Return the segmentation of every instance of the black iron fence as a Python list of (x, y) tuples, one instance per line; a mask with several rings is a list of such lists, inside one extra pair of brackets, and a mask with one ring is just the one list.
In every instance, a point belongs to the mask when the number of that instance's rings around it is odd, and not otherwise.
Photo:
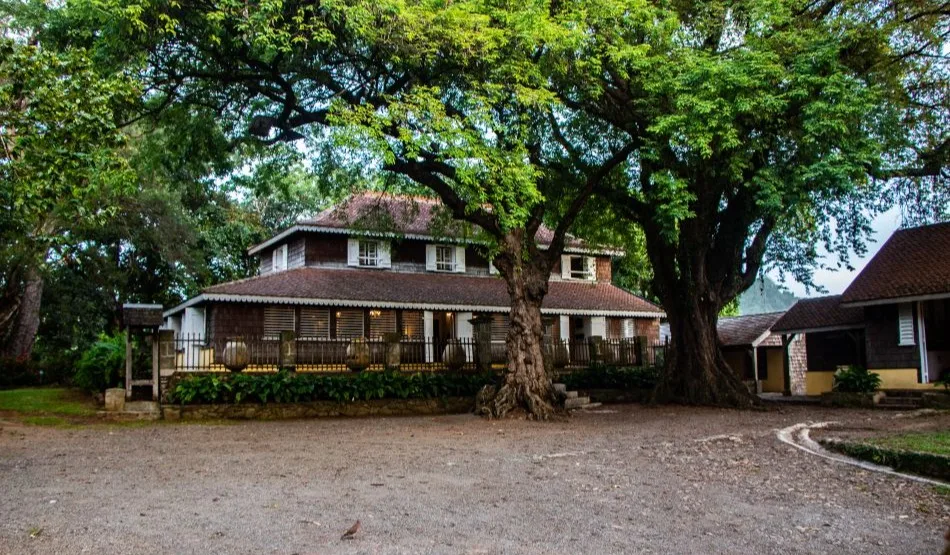
[[(357, 368), (374, 370), (396, 365), (403, 371), (472, 370), (488, 365), (501, 369), (507, 362), (505, 342), (493, 341), (480, 351), (475, 339), (405, 339), (395, 342), (378, 339), (334, 339), (298, 337), (283, 341), (277, 336), (208, 337), (198, 334), (176, 335), (174, 340), (176, 356), (175, 367), (176, 371), (223, 371), (234, 365), (248, 372), (271, 372), (281, 367), (291, 366), (302, 372), (339, 372)], [(587, 368), (594, 364), (613, 366), (650, 366), (663, 364), (668, 347), (664, 344), (642, 344), (638, 339), (606, 339), (598, 341), (545, 341), (543, 349), (557, 369)]]

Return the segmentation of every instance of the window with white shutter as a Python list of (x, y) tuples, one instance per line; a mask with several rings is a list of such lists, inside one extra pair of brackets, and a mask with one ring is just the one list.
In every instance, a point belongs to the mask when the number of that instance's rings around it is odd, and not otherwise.
[(592, 280), (596, 279), (596, 259), (593, 257), (577, 255), (562, 255), (562, 279), (588, 280)]
[(435, 249), (436, 261), (436, 271), (452, 272), (455, 271), (455, 249), (453, 246), (437, 245)]
[(281, 271), (287, 269), (288, 255), (288, 246), (284, 244), (274, 249), (272, 256), (272, 265), (273, 271)]
[(623, 321), (623, 338), (633, 338), (635, 335), (635, 329), (634, 320), (631, 318), (624, 318)]
[(330, 313), (329, 309), (319, 308), (305, 307), (300, 309), (299, 333), (300, 337), (306, 339), (327, 339), (330, 335)]
[(295, 315), (293, 307), (283, 306), (267, 306), (264, 310), (264, 336), (270, 338), (278, 338), (282, 331), (295, 331)]
[(910, 346), (915, 345), (915, 341), (912, 303), (902, 303), (898, 305), (898, 318), (899, 346)]
[(370, 339), (382, 339), (385, 334), (396, 332), (396, 312), (392, 310), (369, 310), (370, 324)]
[(336, 312), (336, 337), (340, 339), (346, 339), (364, 337), (364, 315), (363, 310), (357, 309), (343, 309)]

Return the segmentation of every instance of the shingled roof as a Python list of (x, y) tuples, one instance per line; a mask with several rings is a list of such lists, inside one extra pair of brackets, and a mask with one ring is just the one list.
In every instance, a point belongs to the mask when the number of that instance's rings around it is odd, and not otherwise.
[(841, 305), (841, 295), (800, 299), (771, 327), (772, 333), (785, 333), (855, 328), (864, 327), (864, 312), (862, 308), (848, 308)]
[(879, 251), (867, 264), (843, 294), (841, 302), (853, 305), (877, 304), (889, 301), (898, 302), (902, 300), (917, 299), (935, 296), (950, 296), (950, 222), (898, 230), (884, 243)]
[[(720, 341), (724, 346), (756, 346), (764, 344), (773, 345), (781, 345), (781, 340), (777, 336), (773, 336), (769, 333), (774, 323), (781, 318), (784, 312), (769, 313), (726, 318), (720, 319), (717, 325), (717, 330)], [(756, 343), (757, 339), (761, 342)]]
[[(466, 310), (509, 311), (510, 299), (504, 281), (498, 278), (476, 277), (445, 274), (383, 272), (379, 270), (311, 268), (307, 267), (269, 274), (208, 287), (191, 304), (207, 300), (346, 306), (443, 310)], [(660, 317), (664, 314), (660, 308), (646, 300), (608, 283), (593, 283), (552, 281), (541, 308), (547, 312), (638, 317)], [(186, 305), (181, 305), (168, 313), (182, 309)]]
[[(345, 231), (353, 230), (369, 234), (378, 233), (387, 233), (406, 236), (429, 237), (444, 239), (471, 240), (477, 235), (477, 228), (471, 224), (453, 219), (450, 212), (439, 199), (416, 196), (400, 195), (378, 192), (365, 192), (356, 194), (308, 219), (299, 220), (297, 224), (265, 242), (249, 248), (251, 254), (293, 232), (316, 229)], [(553, 239), (553, 230), (542, 225), (535, 234), (538, 244), (547, 246)], [(565, 249), (583, 250), (589, 246), (583, 241), (569, 235), (565, 242)], [(596, 249), (609, 253), (620, 252), (616, 248)]]

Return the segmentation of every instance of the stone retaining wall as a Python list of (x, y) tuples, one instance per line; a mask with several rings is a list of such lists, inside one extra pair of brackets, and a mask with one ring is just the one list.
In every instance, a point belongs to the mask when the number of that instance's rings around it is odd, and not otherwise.
[(178, 405), (166, 405), (162, 407), (163, 417), (168, 420), (258, 419), (263, 420), (326, 417), (406, 416), (417, 415), (456, 414), (470, 412), (474, 409), (474, 397), (449, 397), (442, 399), (386, 399), (341, 403), (333, 401), (319, 401), (304, 403), (242, 404)]

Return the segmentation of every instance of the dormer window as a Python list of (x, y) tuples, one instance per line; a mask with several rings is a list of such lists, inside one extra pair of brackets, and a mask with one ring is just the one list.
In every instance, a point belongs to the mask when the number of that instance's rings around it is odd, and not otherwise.
[(287, 269), (288, 255), (288, 244), (284, 244), (274, 249), (272, 256), (272, 267), (273, 271), (282, 271)]
[(562, 255), (562, 266), (561, 273), (562, 279), (581, 280), (596, 280), (596, 260), (594, 257), (578, 255)]
[(360, 239), (352, 238), (348, 240), (348, 265), (357, 267), (368, 268), (391, 268), (391, 260), (389, 242), (387, 241), (375, 239)]

